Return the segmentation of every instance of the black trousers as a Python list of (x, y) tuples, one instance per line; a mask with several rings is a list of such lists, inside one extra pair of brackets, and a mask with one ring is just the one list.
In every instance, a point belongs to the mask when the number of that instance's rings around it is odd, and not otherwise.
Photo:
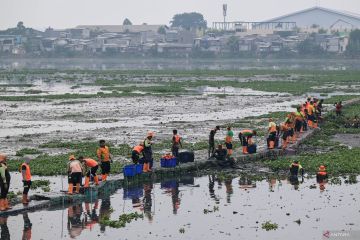
[(87, 172), (86, 176), (89, 177), (91, 176), (89, 175), (96, 176), (96, 173), (98, 169), (98, 165), (94, 167), (93, 167)]
[(105, 174), (109, 174), (111, 169), (110, 162), (111, 161), (107, 161), (105, 162), (101, 162), (101, 168), (103, 176)]
[(23, 181), (23, 186), (24, 190), (23, 188), (23, 194), (27, 195), (30, 189), (32, 183), (30, 179), (29, 181)]

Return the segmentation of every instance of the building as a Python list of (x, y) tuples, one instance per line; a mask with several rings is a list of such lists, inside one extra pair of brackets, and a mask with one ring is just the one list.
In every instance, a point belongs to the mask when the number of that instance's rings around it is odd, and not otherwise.
[(295, 22), (297, 27), (303, 29), (318, 29), (320, 28), (328, 30), (341, 31), (350, 31), (353, 29), (360, 28), (360, 15), (358, 14), (341, 11), (333, 10), (321, 7), (314, 7), (311, 8), (292, 13), (282, 16), (263, 21), (264, 23), (269, 22)]

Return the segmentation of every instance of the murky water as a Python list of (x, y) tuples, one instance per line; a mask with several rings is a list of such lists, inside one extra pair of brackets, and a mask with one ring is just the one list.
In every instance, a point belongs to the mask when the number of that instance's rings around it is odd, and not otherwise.
[(57, 59), (53, 58), (49, 59), (44, 58), (42, 59), (0, 59), (0, 69), (19, 69), (23, 68), (32, 69), (85, 69), (102, 70), (121, 69), (125, 70), (132, 69), (156, 69), (160, 70), (165, 69), (179, 69), (183, 70), (200, 69), (211, 69), (215, 70), (222, 69), (272, 69), (276, 70), (281, 69), (313, 69), (336, 70), (359, 69), (359, 65), (357, 60), (350, 60), (329, 59), (325, 61), (324, 59), (261, 59), (167, 59), (140, 59), (136, 58), (132, 59), (114, 59), (110, 58), (78, 59), (74, 58), (70, 59)]
[[(29, 234), (29, 222), (31, 222), (32, 239), (174, 239), (315, 239), (321, 239), (324, 230), (360, 230), (360, 205), (358, 192), (360, 184), (346, 184), (342, 178), (342, 185), (333, 185), (326, 183), (319, 186), (313, 178), (291, 183), (286, 179), (270, 179), (259, 181), (253, 181), (245, 176), (241, 176), (234, 178), (219, 178), (214, 175), (193, 178), (189, 176), (157, 183), (146, 183), (125, 190), (121, 189), (111, 196), (100, 200), (89, 200), (84, 203), (53, 210), (47, 210), (9, 217), (1, 220), (1, 236), (9, 234), (10, 238), (3, 239), (20, 239), (24, 234)], [(121, 214), (134, 212), (143, 213), (144, 218), (127, 224), (125, 228), (116, 229), (99, 224), (100, 219), (107, 216), (114, 220)], [(265, 231), (261, 226), (266, 220), (278, 224), (278, 230)], [(184, 233), (180, 233), (180, 229), (184, 229)], [(313, 184), (317, 188), (310, 188)]]

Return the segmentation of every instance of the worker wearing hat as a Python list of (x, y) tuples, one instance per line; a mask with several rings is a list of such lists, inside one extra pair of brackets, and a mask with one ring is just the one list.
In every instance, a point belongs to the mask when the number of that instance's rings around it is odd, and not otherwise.
[(70, 154), (69, 159), (68, 167), (69, 181), (68, 194), (73, 194), (73, 190), (74, 184), (76, 187), (76, 193), (78, 194), (80, 190), (80, 185), (82, 181), (82, 174), (83, 170), (80, 161), (76, 160), (75, 156)]
[(143, 153), (144, 155), (144, 161), (143, 172), (151, 172), (150, 165), (151, 160), (152, 162), (152, 144), (153, 144), (152, 140), (154, 136), (154, 133), (150, 131), (147, 134), (147, 136), (144, 141), (143, 143), (144, 147)]

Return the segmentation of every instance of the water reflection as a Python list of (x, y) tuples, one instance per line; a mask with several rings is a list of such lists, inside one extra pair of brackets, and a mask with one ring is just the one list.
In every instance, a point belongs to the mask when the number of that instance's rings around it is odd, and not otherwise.
[(8, 240), (12, 239), (10, 237), (9, 227), (8, 229), (7, 222), (8, 218), (6, 217), (0, 217), (0, 225), (1, 233), (0, 237), (1, 235), (1, 240)]
[[(218, 222), (218, 214), (222, 214), (224, 223), (221, 227), (215, 229), (212, 236), (208, 235), (206, 239), (222, 239), (216, 232), (220, 229), (227, 228), (229, 232), (239, 226), (232, 224), (237, 221), (254, 222), (261, 216), (276, 218), (287, 223), (288, 218), (284, 211), (274, 208), (269, 216), (263, 209), (257, 210), (257, 206), (281, 204), (290, 209), (293, 204), (306, 204), (318, 209), (319, 217), (323, 218), (331, 212), (332, 216), (338, 214), (340, 208), (349, 211), (343, 214), (350, 222), (357, 216), (347, 215), (352, 212), (350, 204), (341, 205), (345, 200), (354, 201), (354, 195), (347, 194), (339, 204), (336, 197), (342, 198), (345, 192), (352, 193), (358, 186), (333, 184), (333, 179), (329, 179), (329, 186), (327, 180), (317, 182), (315, 178), (303, 178), (296, 176), (272, 176), (260, 181), (257, 176), (246, 175), (234, 176), (221, 173), (213, 173), (196, 179), (192, 176), (178, 177), (174, 179), (168, 179), (160, 183), (150, 182), (133, 184), (124, 189), (119, 189), (117, 193), (94, 201), (87, 201), (69, 206), (65, 208), (48, 211), (31, 212), (7, 218), (0, 217), (1, 239), (46, 239), (54, 233), (54, 239), (91, 239), (108, 237), (114, 240), (120, 234), (129, 233), (129, 239), (138, 239), (152, 231), (151, 239), (158, 239), (159, 233), (165, 231), (166, 235), (174, 234), (173, 230), (164, 230), (164, 224), (175, 224), (179, 222), (189, 223), (188, 228), (202, 229), (204, 222), (214, 225)], [(127, 224), (125, 228), (117, 229), (103, 225), (100, 220), (106, 218), (113, 220), (117, 219), (121, 214), (134, 212), (144, 213), (144, 218)], [(325, 188), (331, 188), (331, 195), (339, 208), (325, 208), (321, 208), (323, 203), (314, 201), (314, 197), (329, 193)], [(203, 215), (203, 209), (212, 209), (215, 204), (220, 204), (220, 213)], [(348, 183), (357, 183), (357, 177), (349, 176), (344, 180)], [(192, 238), (186, 237), (182, 239), (204, 239), (203, 235), (198, 234)], [(310, 223), (320, 228), (323, 223), (314, 221)], [(300, 198), (293, 198), (294, 193), (303, 196)], [(321, 192), (316, 189), (312, 190), (317, 184)], [(60, 210), (65, 214), (62, 220)], [(61, 229), (61, 238), (59, 232), (53, 229)], [(343, 187), (353, 187), (345, 191)], [(223, 211), (226, 207), (232, 211)], [(293, 216), (297, 213), (289, 211)], [(146, 229), (141, 228), (145, 223)], [(62, 235), (64, 229), (66, 234)], [(243, 239), (254, 239), (250, 237)]]
[(23, 231), (22, 240), (31, 240), (32, 234), (32, 224), (28, 216), (28, 213), (23, 213), (23, 217), (24, 225)]

